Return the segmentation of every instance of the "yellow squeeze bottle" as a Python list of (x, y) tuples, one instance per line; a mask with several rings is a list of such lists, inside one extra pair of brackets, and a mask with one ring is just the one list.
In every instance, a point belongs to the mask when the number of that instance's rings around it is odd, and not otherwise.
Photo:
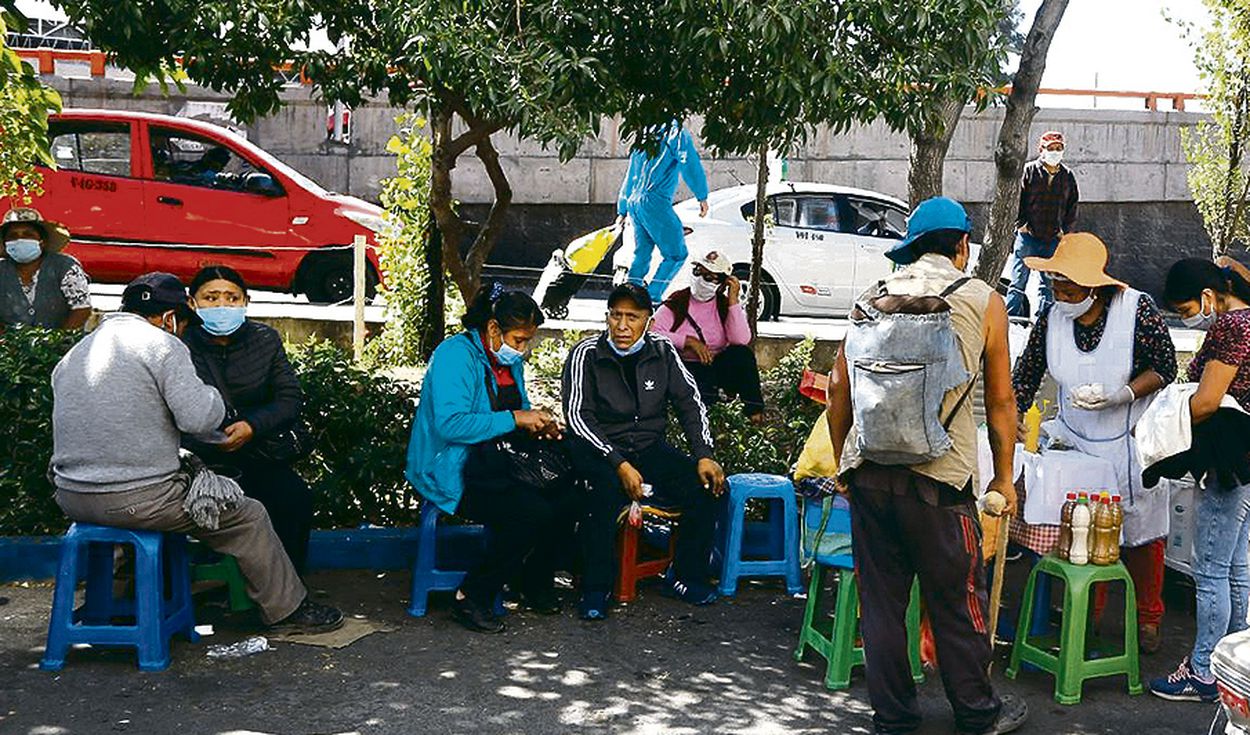
[(1040, 439), (1040, 431), (1042, 420), (1042, 413), (1035, 402), (1025, 414), (1024, 421), (1026, 431), (1025, 436), (1025, 450), (1035, 454), (1038, 450)]

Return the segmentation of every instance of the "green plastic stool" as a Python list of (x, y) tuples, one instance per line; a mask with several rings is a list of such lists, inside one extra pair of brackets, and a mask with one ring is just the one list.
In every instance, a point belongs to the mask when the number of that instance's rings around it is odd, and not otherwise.
[[(1135, 587), (1127, 569), (1119, 562), (1109, 566), (1074, 565), (1052, 556), (1045, 556), (1036, 564), (1029, 577), (1025, 590), (1009, 667), (1004, 671), (1008, 678), (1015, 679), (1024, 661), (1056, 676), (1054, 700), (1063, 705), (1078, 704), (1081, 700), (1083, 683), (1086, 679), (1122, 674), (1127, 675), (1129, 695), (1139, 695), (1144, 691), (1140, 680)], [(1122, 581), (1126, 584), (1124, 652), (1120, 655), (1089, 660), (1085, 658), (1086, 634), (1091, 588), (1095, 582)], [(1062, 579), (1065, 583), (1063, 616), (1058, 645), (1058, 655), (1052, 654), (1027, 640), (1033, 612), (1032, 601), (1039, 574), (1047, 574)]]
[(228, 592), (229, 607), (232, 612), (243, 612), (254, 608), (255, 604), (248, 595), (246, 591), (246, 583), (240, 571), (236, 559), (232, 556), (222, 554), (217, 561), (208, 563), (201, 563), (193, 565), (193, 581), (197, 582), (206, 581), (221, 581), (226, 583)]
[[(855, 643), (859, 637), (859, 595), (854, 570), (841, 567), (830, 567), (839, 573), (833, 621), (824, 626), (829, 633), (820, 632), (815, 621), (821, 604), (822, 582), (825, 565), (817, 563), (813, 568), (806, 607), (795, 660), (801, 661), (808, 646), (826, 659), (825, 688), (832, 690), (841, 690), (849, 688), (853, 668), (864, 664), (864, 649)], [(906, 620), (909, 642), (909, 654), (914, 681), (919, 684), (925, 680), (920, 653), (920, 604), (918, 583), (913, 582)]]

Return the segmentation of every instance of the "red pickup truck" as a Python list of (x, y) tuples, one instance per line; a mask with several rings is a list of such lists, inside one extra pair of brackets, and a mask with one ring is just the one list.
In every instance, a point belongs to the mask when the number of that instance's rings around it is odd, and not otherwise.
[[(383, 223), (381, 208), (357, 198), (331, 193), (243, 138), (222, 127), (185, 118), (112, 110), (67, 110), (50, 118), (49, 135), (56, 169), (42, 169), (44, 193), (33, 203), (48, 219), (65, 223), (73, 237), (67, 252), (78, 258), (94, 281), (122, 284), (147, 271), (169, 271), (186, 281), (204, 265), (225, 264), (237, 269), (251, 286), (306, 294), (311, 301), (325, 303), (351, 298), (353, 278), (350, 246), (356, 234), (365, 234), (372, 246)], [(370, 247), (368, 283), (372, 292), (381, 269)]]

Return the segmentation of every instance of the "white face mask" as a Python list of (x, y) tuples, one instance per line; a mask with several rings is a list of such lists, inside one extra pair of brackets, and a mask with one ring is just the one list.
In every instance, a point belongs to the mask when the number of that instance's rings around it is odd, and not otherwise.
[(693, 300), (700, 302), (705, 302), (710, 301), (715, 298), (719, 289), (719, 285), (715, 283), (711, 283), (700, 277), (693, 277), (691, 285), (691, 296)]
[(1046, 150), (1041, 152), (1040, 157), (1044, 164), (1051, 167), (1057, 167), (1062, 162), (1064, 155), (1064, 150)]
[(1200, 297), (1200, 311), (1192, 316), (1181, 319), (1182, 323), (1186, 328), (1207, 331), (1213, 326), (1218, 316), (1213, 306), (1209, 313), (1205, 310), (1206, 305), (1204, 292)]
[(1053, 304), (1052, 308), (1056, 314), (1073, 319), (1079, 318), (1090, 310), (1095, 302), (1093, 292), (1082, 301), (1074, 303), (1070, 303), (1057, 300)]

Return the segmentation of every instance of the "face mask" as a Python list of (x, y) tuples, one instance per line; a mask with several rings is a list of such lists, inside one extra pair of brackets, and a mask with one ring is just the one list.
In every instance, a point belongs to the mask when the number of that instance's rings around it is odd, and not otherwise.
[(40, 239), (13, 239), (5, 242), (5, 252), (15, 263), (26, 264), (36, 261), (42, 254), (42, 247)]
[(1056, 314), (1070, 318), (1075, 319), (1087, 313), (1094, 304), (1095, 300), (1092, 293), (1082, 301), (1075, 303), (1070, 303), (1056, 300), (1053, 305)]
[(715, 298), (719, 289), (719, 284), (711, 283), (700, 277), (696, 277), (692, 280), (691, 289), (691, 296), (693, 300), (700, 302), (705, 302), (710, 301)]
[(524, 358), (524, 353), (517, 350), (505, 342), (501, 342), (501, 347), (497, 350), (492, 350), (492, 353), (499, 364), (506, 366), (511, 366), (521, 362)]
[(246, 311), (245, 307), (205, 307), (197, 309), (197, 313), (203, 321), (203, 329), (212, 336), (227, 336), (238, 330), (244, 324)]
[(1205, 310), (1205, 302), (1200, 296), (1200, 309), (1199, 313), (1181, 320), (1185, 328), (1207, 331), (1214, 325), (1218, 315), (1213, 308), (1209, 314)]
[(1062, 150), (1055, 151), (1047, 150), (1041, 153), (1040, 158), (1045, 165), (1052, 167), (1056, 167), (1062, 162), (1064, 154)]
[(615, 353), (622, 358), (633, 354), (639, 351), (643, 346), (645, 342), (645, 336), (640, 336), (629, 348), (623, 349), (619, 348), (611, 338), (608, 339), (608, 344)]

